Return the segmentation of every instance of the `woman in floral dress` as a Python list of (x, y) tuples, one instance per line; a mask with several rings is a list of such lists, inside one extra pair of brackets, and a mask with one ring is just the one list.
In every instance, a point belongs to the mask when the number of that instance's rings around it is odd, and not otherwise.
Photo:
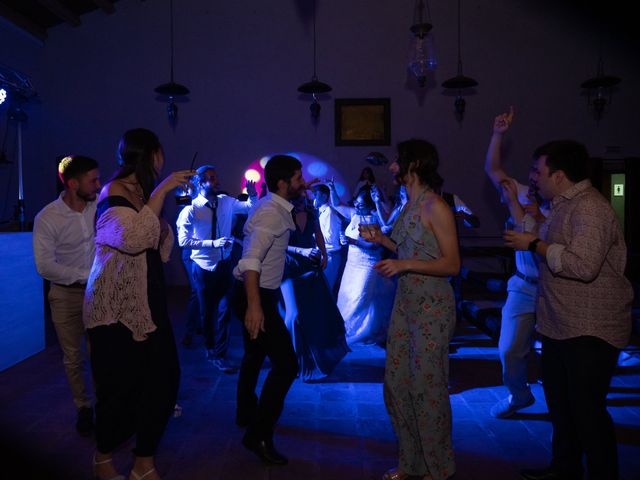
[(410, 140), (398, 144), (399, 159), (391, 167), (397, 178), (406, 188), (409, 200), (396, 221), (390, 237), (384, 236), (379, 229), (361, 230), (361, 235), (368, 241), (380, 244), (397, 254), (397, 259), (382, 260), (375, 265), (376, 271), (387, 277), (398, 275), (398, 283), (388, 335), (384, 387), (384, 400), (399, 442), (399, 465), (382, 476), (384, 480), (401, 480), (416, 477), (426, 480), (444, 480), (455, 473), (451, 433), (451, 409), (448, 391), (448, 345), (455, 327), (455, 306), (453, 292), (447, 277), (459, 273), (460, 263), (454, 218), (447, 204), (433, 190), (442, 184), (442, 178), (437, 174), (438, 155), (434, 146), (424, 140)]

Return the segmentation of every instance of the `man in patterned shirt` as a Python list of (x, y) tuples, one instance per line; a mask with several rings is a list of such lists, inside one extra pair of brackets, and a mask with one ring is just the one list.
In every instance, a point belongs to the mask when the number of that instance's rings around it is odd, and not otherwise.
[(614, 424), (606, 408), (606, 397), (620, 350), (627, 345), (631, 331), (631, 307), (633, 292), (629, 281), (624, 277), (626, 249), (622, 230), (614, 212), (607, 200), (588, 181), (588, 155), (585, 147), (575, 141), (563, 140), (548, 143), (536, 149), (534, 169), (536, 183), (542, 197), (551, 201), (550, 215), (540, 229), (539, 236), (529, 233), (505, 232), (505, 244), (517, 250), (526, 250), (536, 253), (541, 260), (537, 306), (537, 329), (542, 336), (542, 370), (544, 390), (553, 428), (551, 466), (544, 469), (521, 471), (524, 479), (582, 479), (582, 456), (585, 455), (589, 479), (618, 479), (618, 465)]

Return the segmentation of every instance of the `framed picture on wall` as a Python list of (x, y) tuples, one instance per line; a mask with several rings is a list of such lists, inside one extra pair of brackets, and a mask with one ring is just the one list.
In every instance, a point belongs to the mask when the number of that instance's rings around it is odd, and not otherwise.
[(385, 145), (390, 145), (390, 98), (376, 98), (374, 99), (335, 99), (335, 145), (340, 146)]

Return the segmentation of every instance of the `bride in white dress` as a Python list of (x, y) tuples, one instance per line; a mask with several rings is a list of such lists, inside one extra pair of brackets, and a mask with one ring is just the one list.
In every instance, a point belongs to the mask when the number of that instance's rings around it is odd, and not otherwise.
[(359, 224), (380, 223), (369, 189), (365, 185), (354, 199), (354, 207), (336, 203), (337, 194), (332, 196), (333, 205), (342, 215), (351, 220), (345, 231), (344, 240), (348, 245), (348, 255), (338, 295), (337, 305), (344, 319), (348, 344), (377, 344), (383, 346), (386, 340), (387, 330), (392, 309), (395, 290), (395, 280), (381, 276), (372, 266), (382, 259), (383, 250), (379, 245), (365, 241), (359, 234)]

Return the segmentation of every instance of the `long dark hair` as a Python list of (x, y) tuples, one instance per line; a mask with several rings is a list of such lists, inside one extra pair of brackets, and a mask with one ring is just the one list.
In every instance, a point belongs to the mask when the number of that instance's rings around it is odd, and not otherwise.
[(365, 177), (365, 172), (367, 173), (369, 178), (367, 180), (371, 183), (375, 183), (375, 177), (373, 171), (371, 167), (365, 166), (362, 171), (358, 181), (362, 181), (365, 180), (364, 175)]
[(115, 173), (111, 180), (121, 179), (134, 174), (142, 189), (145, 203), (149, 200), (151, 193), (155, 187), (159, 174), (154, 165), (154, 154), (162, 151), (162, 147), (157, 136), (148, 129), (140, 128), (135, 128), (124, 133), (119, 142), (117, 151), (118, 157), (119, 168)]
[(376, 205), (372, 198), (371, 193), (371, 188), (369, 185), (365, 185), (359, 189), (354, 198), (354, 202), (358, 197), (362, 197), (362, 199), (368, 209), (372, 211), (376, 211)]
[(400, 142), (397, 146), (399, 171), (396, 177), (400, 184), (405, 176), (410, 170), (417, 175), (421, 183), (426, 185), (438, 192), (441, 188), (444, 181), (437, 171), (439, 164), (439, 158), (438, 153), (434, 145), (424, 140), (418, 139), (411, 139), (406, 141)]

